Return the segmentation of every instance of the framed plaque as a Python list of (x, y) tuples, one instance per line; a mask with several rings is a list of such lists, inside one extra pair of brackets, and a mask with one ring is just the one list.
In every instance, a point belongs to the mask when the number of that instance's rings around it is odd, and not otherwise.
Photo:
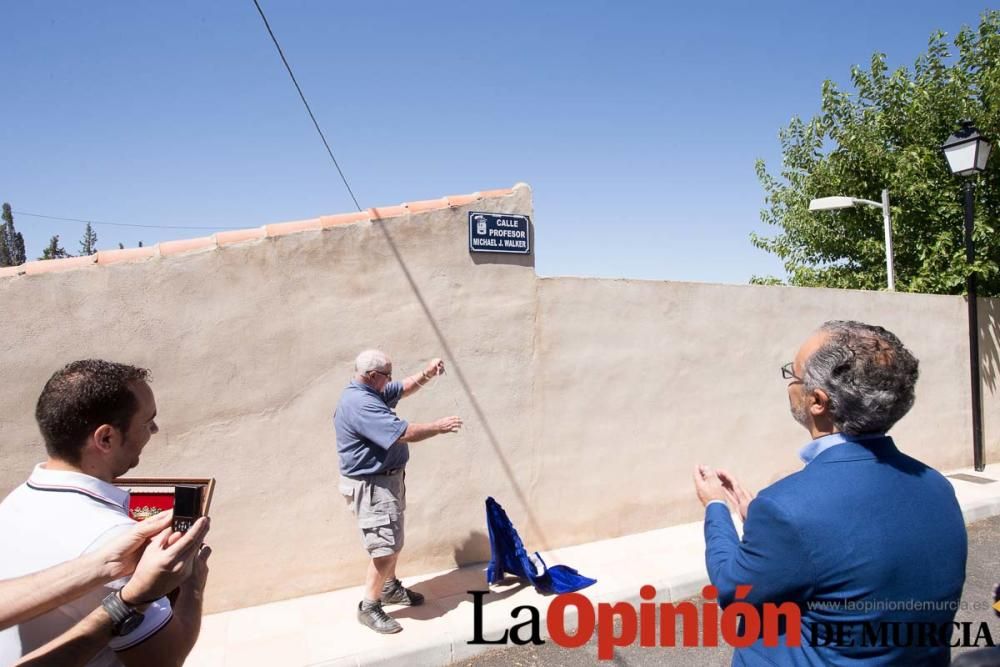
[(117, 478), (113, 484), (130, 492), (129, 515), (135, 520), (140, 521), (173, 508), (174, 496), (174, 488), (179, 485), (203, 487), (201, 494), (201, 515), (208, 516), (215, 484), (215, 478)]

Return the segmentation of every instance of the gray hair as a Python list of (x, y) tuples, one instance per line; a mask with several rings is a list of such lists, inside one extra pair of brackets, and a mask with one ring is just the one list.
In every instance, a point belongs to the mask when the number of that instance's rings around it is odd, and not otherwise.
[(355, 365), (355, 371), (359, 374), (365, 374), (375, 370), (381, 370), (389, 364), (389, 357), (383, 352), (376, 349), (370, 349), (361, 352), (356, 358)]
[(918, 378), (918, 361), (896, 336), (884, 328), (853, 321), (828, 321), (818, 330), (829, 334), (822, 346), (805, 361), (803, 373), (804, 388), (808, 393), (818, 389), (827, 394), (834, 425), (842, 432), (851, 435), (886, 432), (910, 410), (915, 400), (915, 385)]

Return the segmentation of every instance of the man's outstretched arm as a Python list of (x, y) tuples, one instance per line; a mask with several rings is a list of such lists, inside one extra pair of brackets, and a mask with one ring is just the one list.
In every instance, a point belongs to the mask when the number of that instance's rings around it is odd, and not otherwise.
[(166, 512), (141, 522), (100, 549), (75, 559), (29, 575), (0, 582), (0, 630), (38, 616), (63, 605), (98, 586), (133, 573), (148, 541), (171, 525), (172, 513)]
[(436, 358), (429, 361), (425, 368), (420, 373), (404, 378), (401, 383), (403, 388), (401, 398), (411, 395), (417, 391), (434, 377), (445, 372), (444, 362), (440, 358)]
[(16, 663), (15, 667), (29, 666), (36, 667), (70, 667), (83, 666), (106, 646), (112, 637), (112, 621), (103, 607), (99, 607), (74, 626), (59, 636), (32, 652), (24, 656)]
[(412, 423), (408, 424), (404, 433), (399, 437), (398, 442), (409, 443), (415, 443), (443, 433), (457, 432), (463, 425), (461, 418), (454, 416), (443, 418), (431, 423), (423, 424)]
[[(97, 553), (107, 562), (120, 563), (120, 559), (108, 556), (130, 555), (129, 536), (142, 536), (143, 549), (134, 574), (128, 584), (129, 594), (143, 600), (155, 599), (172, 590), (186, 578), (190, 577), (197, 551), (209, 529), (208, 519), (201, 519), (185, 534), (173, 533), (171, 527), (172, 512), (164, 512), (158, 520), (147, 519), (126, 535), (115, 539)], [(39, 667), (72, 667), (85, 665), (113, 639), (113, 622), (103, 607), (98, 607), (66, 632), (21, 658), (15, 665)], [(163, 528), (147, 547), (145, 536), (158, 527)], [(117, 572), (116, 566), (110, 571)]]

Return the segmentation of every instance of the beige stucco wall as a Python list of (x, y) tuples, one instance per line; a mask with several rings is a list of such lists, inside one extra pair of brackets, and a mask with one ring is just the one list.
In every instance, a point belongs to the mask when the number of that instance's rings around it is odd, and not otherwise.
[[(786, 288), (536, 277), (532, 259), (468, 254), (468, 210), (531, 214), (530, 189), (518, 186), (512, 194), (461, 206), (259, 240), (150, 261), (0, 279), (0, 306), (5, 314), (0, 353), (0, 495), (21, 482), (44, 454), (32, 417), (34, 402), (46, 378), (64, 362), (96, 355), (152, 368), (162, 432), (150, 442), (134, 474), (217, 477), (211, 540), (214, 548), (208, 607), (219, 610), (359, 584), (366, 561), (348, 513), (336, 491), (336, 459), (330, 416), (359, 349), (376, 345), (392, 353), (397, 374), (418, 371), (430, 356), (445, 356), (450, 372), (399, 407), (400, 415), (419, 422), (459, 413), (466, 430), (413, 445), (407, 480), (409, 505), (403, 575), (482, 560), (489, 554), (481, 502), (489, 494), (503, 502), (530, 547), (542, 549), (655, 528), (697, 517), (688, 477), (696, 461), (731, 468), (755, 488), (796, 467), (795, 451), (805, 435), (790, 418), (778, 368), (817, 323), (835, 317), (878, 322), (897, 332), (923, 361), (918, 402), (896, 432), (904, 449), (942, 468), (971, 464), (964, 302), (962, 298)], [(984, 394), (989, 461), (1000, 461), (1000, 414), (996, 400), (997, 301), (983, 300)]]
[[(795, 288), (556, 278), (540, 280), (536, 379), (535, 426), (546, 483), (537, 487), (539, 507), (589, 507), (587, 512), (565, 514), (561, 522), (551, 521), (551, 542), (584, 541), (697, 519), (701, 508), (692, 502), (690, 477), (697, 462), (729, 469), (755, 490), (800, 467), (796, 451), (809, 437), (791, 418), (780, 366), (793, 358), (800, 343), (818, 324), (831, 319), (854, 319), (883, 325), (898, 334), (922, 362), (916, 407), (893, 431), (899, 445), (909, 453), (943, 470), (972, 465), (965, 302), (956, 297)], [(999, 457), (995, 392), (983, 395), (989, 418), (986, 431), (993, 462)]]

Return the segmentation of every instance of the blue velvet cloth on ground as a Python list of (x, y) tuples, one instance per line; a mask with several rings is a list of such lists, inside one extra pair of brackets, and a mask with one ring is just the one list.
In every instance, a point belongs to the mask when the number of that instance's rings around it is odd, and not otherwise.
[(487, 522), (491, 548), (491, 557), (487, 570), (488, 584), (499, 583), (507, 573), (529, 580), (536, 590), (545, 594), (559, 594), (573, 592), (594, 584), (596, 580), (579, 574), (577, 570), (563, 565), (547, 567), (537, 551), (534, 555), (541, 567), (536, 567), (535, 563), (526, 551), (518, 534), (502, 507), (491, 496), (486, 501)]

